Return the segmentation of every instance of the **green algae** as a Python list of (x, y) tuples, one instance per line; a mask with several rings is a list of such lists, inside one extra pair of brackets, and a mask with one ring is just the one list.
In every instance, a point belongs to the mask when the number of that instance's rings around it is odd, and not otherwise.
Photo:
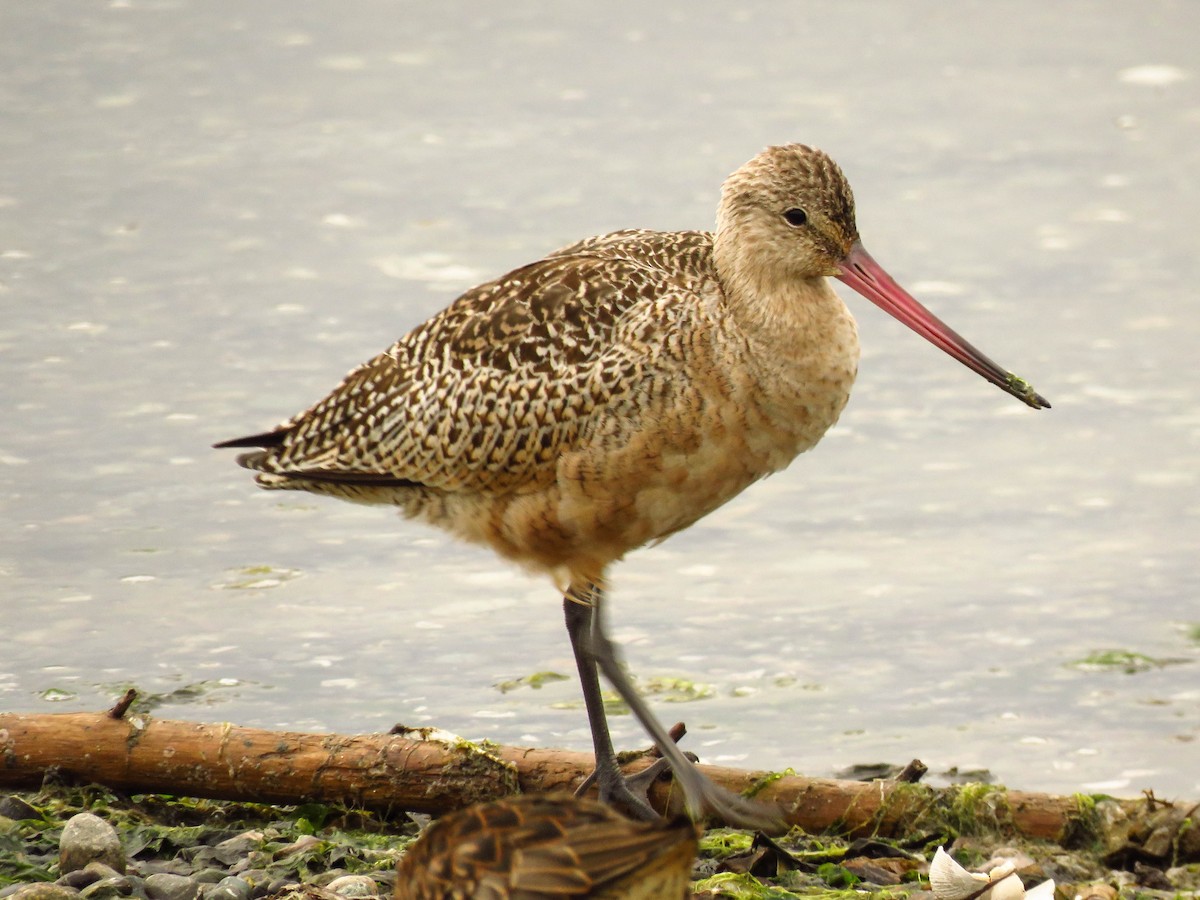
[(514, 679), (502, 681), (492, 685), (503, 694), (514, 690), (527, 687), (539, 691), (544, 685), (556, 682), (570, 680), (569, 676), (551, 671), (543, 671), (534, 673)]
[[(880, 817), (881, 836), (869, 839), (833, 834), (807, 835), (796, 828), (772, 844), (737, 829), (709, 829), (702, 837), (693, 888), (704, 897), (824, 900), (925, 898), (924, 865), (934, 846), (955, 840), (955, 858), (976, 868), (1000, 847), (1016, 848), (1060, 872), (1075, 872), (1075, 880), (1105, 879), (1113, 846), (1103, 844), (1104, 813), (1114, 802), (1102, 795), (1076, 794), (1069, 832), (1056, 844), (1019, 839), (1012, 831), (1010, 793), (1002, 787), (977, 783), (937, 792), (919, 785), (880, 783), (893, 804)], [(155, 795), (122, 795), (97, 786), (71, 787), (50, 783), (37, 793), (17, 794), (2, 807), (14, 817), (0, 819), (0, 885), (56, 879), (58, 842), (64, 822), (76, 812), (90, 811), (109, 821), (119, 832), (127, 854), (136, 860), (188, 859), (236, 835), (246, 842), (245, 863), (259, 878), (292, 880), (311, 885), (332, 871), (369, 875), (384, 885), (418, 830), (406, 814), (383, 814), (324, 802), (282, 806)], [(1162, 867), (1174, 866), (1179, 887), (1200, 874), (1189, 840), (1194, 840), (1195, 817), (1184, 818)], [(876, 884), (862, 880), (873, 860), (892, 855), (908, 861), (906, 868), (891, 870), (898, 883)], [(494, 765), (483, 743), (455, 741), (448, 744), (484, 765)], [(1150, 894), (1127, 880), (1117, 882), (1119, 900), (1153, 896), (1159, 900), (1172, 895), (1161, 892)], [(1138, 852), (1128, 864), (1149, 858)], [(786, 773), (767, 773), (767, 781)]]
[(1173, 665), (1188, 663), (1190, 659), (1169, 657), (1157, 658), (1140, 653), (1121, 649), (1107, 649), (1094, 651), (1086, 656), (1068, 663), (1068, 666), (1084, 671), (1119, 671), (1131, 675)]
[(707, 829), (700, 839), (700, 850), (702, 855), (715, 859), (723, 859), (727, 857), (750, 852), (754, 837), (748, 832), (741, 830), (725, 828)]
[(765, 773), (743, 792), (743, 796), (749, 798), (755, 797), (765, 789), (785, 777), (797, 775), (795, 770), (789, 767), (781, 771), (774, 771)]
[(129, 707), (129, 712), (136, 714), (147, 714), (165, 705), (212, 705), (222, 702), (226, 692), (245, 686), (248, 682), (230, 678), (202, 680), (188, 683), (168, 691), (154, 692), (144, 691), (132, 682), (110, 682), (96, 685), (98, 691), (107, 696), (121, 696), (131, 689), (136, 690), (136, 696)]
[[(36, 794), (16, 794), (35, 814), (18, 820), (0, 818), (0, 888), (15, 883), (52, 881), (58, 877), (58, 845), (64, 823), (75, 814), (88, 811), (106, 820), (118, 831), (127, 857), (134, 859), (171, 859), (249, 832), (260, 835), (248, 853), (249, 867), (265, 871), (269, 880), (284, 878), (301, 881), (338, 867), (350, 874), (390, 873), (406, 847), (416, 836), (416, 825), (407, 819), (393, 821), (371, 812), (315, 803), (290, 807), (156, 795), (123, 796), (94, 785), (82, 787), (47, 785)], [(286, 851), (302, 837), (315, 837), (320, 839), (291, 852)]]

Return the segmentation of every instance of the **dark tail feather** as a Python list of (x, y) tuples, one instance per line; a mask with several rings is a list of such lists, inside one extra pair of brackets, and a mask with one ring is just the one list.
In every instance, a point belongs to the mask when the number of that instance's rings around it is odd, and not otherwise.
[(268, 448), (281, 446), (288, 431), (287, 429), (279, 429), (268, 432), (233, 439), (214, 444), (213, 448), (240, 448), (251, 447)]
[(334, 484), (358, 485), (372, 487), (417, 487), (422, 486), (420, 482), (380, 473), (350, 471), (346, 470), (296, 470), (273, 473), (292, 479)]
[(277, 461), (273, 459), (270, 450), (282, 446), (290, 429), (283, 428), (263, 433), (237, 438), (214, 444), (214, 448), (265, 448), (261, 451), (242, 454), (236, 459), (243, 467), (263, 472), (269, 476), (298, 481), (309, 481), (318, 483), (400, 488), (422, 486), (419, 482), (388, 474), (364, 471), (321, 469), (305, 469), (279, 470)]

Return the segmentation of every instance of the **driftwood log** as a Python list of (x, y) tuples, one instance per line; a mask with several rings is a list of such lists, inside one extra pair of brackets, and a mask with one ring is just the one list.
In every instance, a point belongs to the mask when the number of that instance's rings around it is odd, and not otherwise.
[[(387, 812), (404, 810), (438, 814), (515, 793), (574, 789), (592, 770), (592, 756), (586, 753), (414, 738), (410, 735), (348, 735), (277, 732), (229, 725), (160, 720), (130, 712), (125, 701), (106, 713), (0, 714), (0, 787), (34, 789), (50, 774), (96, 783), (127, 793), (158, 793), (277, 804), (324, 802)], [(1180, 862), (1200, 860), (1200, 827), (1194, 827), (1197, 805), (1167, 803), (1148, 796), (1135, 800), (1039, 794), (976, 784), (940, 789), (897, 781), (856, 782), (757, 772), (705, 765), (701, 771), (724, 787), (780, 806), (788, 823), (808, 831), (897, 836), (951, 827), (962, 833), (987, 830), (1070, 845), (1099, 842), (1106, 851)], [(671, 807), (670, 781), (656, 783), (650, 797), (660, 811)], [(651, 763), (644, 758), (628, 765), (631, 772)]]

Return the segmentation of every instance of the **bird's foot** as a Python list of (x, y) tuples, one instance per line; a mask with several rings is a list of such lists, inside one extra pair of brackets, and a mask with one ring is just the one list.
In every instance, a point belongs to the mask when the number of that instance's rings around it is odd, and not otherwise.
[(600, 802), (618, 808), (635, 819), (651, 822), (660, 818), (650, 803), (648, 793), (650, 785), (664, 772), (670, 769), (669, 761), (662, 759), (658, 760), (647, 769), (629, 776), (624, 776), (614, 759), (605, 764), (597, 763), (597, 767), (580, 786), (575, 793), (577, 797), (581, 796), (595, 783)]
[(684, 804), (690, 816), (695, 819), (707, 815), (722, 822), (728, 827), (758, 831), (768, 834), (782, 834), (788, 827), (779, 806), (769, 805), (737, 794), (717, 784), (701, 773), (694, 765), (690, 765), (690, 770), (685, 772), (675, 771), (676, 781), (684, 796)]
[[(656, 745), (645, 750), (622, 754), (615, 760), (597, 761), (597, 766), (576, 789), (575, 796), (583, 796), (595, 783), (601, 803), (620, 807), (636, 818), (649, 821), (660, 818), (649, 801), (649, 791), (654, 782), (672, 771), (670, 761), (662, 757)], [(625, 775), (620, 768), (620, 764), (647, 757), (656, 758), (651, 765), (633, 774)], [(675, 724), (668, 732), (672, 740), (677, 743), (686, 733), (686, 726), (681, 722)], [(693, 761), (698, 758), (689, 751), (686, 756)]]
[[(683, 795), (683, 805), (694, 819), (709, 815), (722, 821), (729, 826), (761, 831), (774, 834), (786, 830), (786, 825), (779, 810), (735, 793), (714, 783), (696, 768), (697, 756), (689, 752), (685, 753), (679, 769), (671, 759), (661, 756), (659, 747), (653, 747), (637, 756), (659, 756), (650, 766), (630, 775), (624, 775), (614, 757), (602, 762), (598, 759), (596, 769), (582, 782), (575, 794), (579, 797), (595, 783), (601, 802), (618, 807), (638, 819), (649, 821), (660, 818), (649, 801), (649, 790), (655, 782), (669, 773), (674, 775), (676, 783)], [(669, 735), (676, 743), (687, 731), (681, 722), (670, 729)]]
[(642, 771), (626, 776), (613, 760), (610, 765), (600, 765), (582, 785), (577, 796), (595, 781), (601, 802), (618, 807), (635, 818), (648, 821), (660, 818), (650, 803), (648, 792), (653, 783), (669, 773), (674, 776), (675, 784), (682, 795), (682, 804), (691, 818), (698, 820), (708, 815), (729, 827), (761, 831), (768, 834), (778, 834), (786, 831), (787, 826), (780, 809), (737, 794), (713, 782), (697, 768), (692, 754), (687, 754), (679, 769), (671, 759), (661, 757)]

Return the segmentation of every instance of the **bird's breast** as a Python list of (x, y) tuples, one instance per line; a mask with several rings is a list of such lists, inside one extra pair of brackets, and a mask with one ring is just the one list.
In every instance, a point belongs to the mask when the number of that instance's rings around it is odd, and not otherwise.
[(741, 364), (730, 369), (737, 404), (747, 419), (746, 433), (754, 455), (769, 473), (783, 468), (799, 454), (813, 447), (838, 419), (847, 402), (857, 372), (859, 349), (856, 324), (848, 309), (823, 278), (804, 292), (778, 298), (764, 308), (767, 314), (738, 321), (738, 340), (742, 345)]
[(799, 454), (815, 445), (842, 412), (857, 369), (858, 347), (854, 321), (833, 292), (834, 303), (827, 303), (817, 324), (808, 316), (798, 323), (785, 321), (779, 334), (754, 335), (727, 318), (691, 324), (671, 355), (672, 364), (651, 367), (637, 388), (608, 408), (578, 449), (564, 456), (558, 467), (560, 521), (594, 541), (620, 546), (622, 552), (680, 531), (723, 504), (757, 480), (785, 467)]

